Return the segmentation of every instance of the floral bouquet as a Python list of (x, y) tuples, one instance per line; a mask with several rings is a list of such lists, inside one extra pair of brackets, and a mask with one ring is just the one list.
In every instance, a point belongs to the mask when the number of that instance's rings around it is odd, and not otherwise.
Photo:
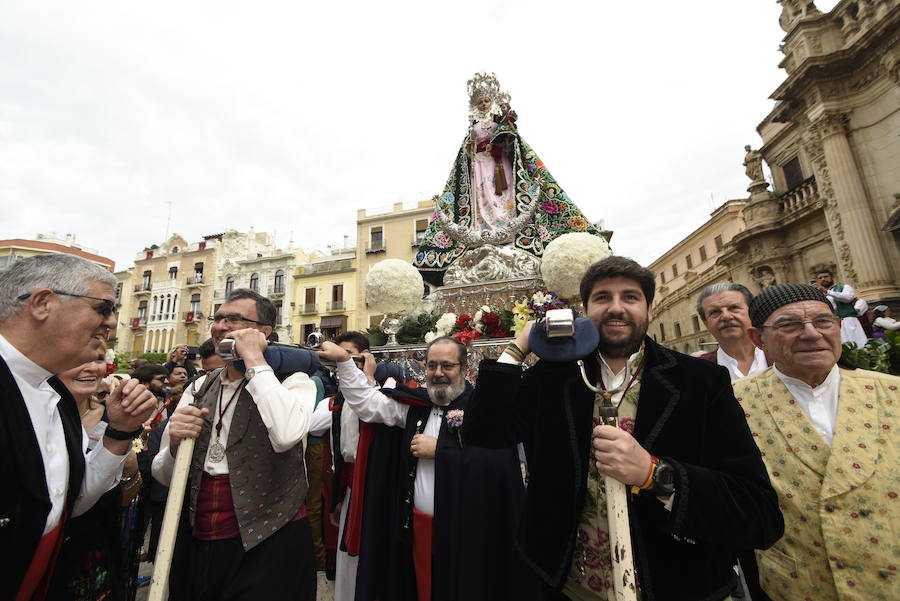
[(512, 322), (510, 329), (513, 333), (518, 333), (525, 325), (529, 321), (543, 318), (549, 310), (564, 308), (568, 306), (564, 301), (559, 298), (556, 292), (549, 291), (545, 292), (540, 290), (529, 296), (523, 297), (515, 301), (513, 308), (511, 312)]

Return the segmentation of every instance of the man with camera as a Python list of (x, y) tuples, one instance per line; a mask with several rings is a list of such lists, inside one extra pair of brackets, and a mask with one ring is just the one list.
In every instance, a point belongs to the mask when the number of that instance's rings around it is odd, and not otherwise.
[(295, 373), (280, 381), (263, 355), (277, 314), (273, 302), (251, 290), (239, 289), (232, 292), (210, 320), (212, 341), (217, 346), (225, 337), (235, 340), (235, 348), (243, 363), (243, 372), (233, 361), (196, 381), (184, 394), (163, 432), (160, 450), (153, 463), (153, 476), (163, 484), (169, 485), (179, 444), (187, 438), (197, 438), (190, 463), (188, 498), (192, 535), (179, 537), (170, 586), (172, 599), (315, 600), (316, 580), (310, 528), (306, 516), (307, 482), (304, 465), (304, 443), (316, 396), (316, 387), (305, 373)]
[[(577, 362), (543, 359), (523, 373), (520, 364), (529, 352), (530, 327), (526, 327), (498, 361), (483, 360), (468, 415), (470, 444), (505, 446), (523, 440), (528, 461), (529, 479), (519, 546), (533, 570), (542, 581), (546, 600), (608, 600), (622, 583), (613, 581), (613, 547), (611, 517), (607, 515), (605, 477), (620, 481), (630, 492), (628, 510), (639, 599), (649, 600), (725, 599), (734, 588), (737, 577), (732, 568), (738, 548), (766, 548), (781, 536), (783, 524), (775, 495), (724, 368), (667, 349), (646, 336), (655, 289), (655, 275), (630, 259), (612, 256), (593, 264), (582, 279), (580, 290), (587, 315), (600, 337), (598, 347), (583, 349), (582, 372)], [(603, 424), (605, 397), (616, 407), (619, 427)], [(602, 390), (597, 395), (588, 386)]]
[(135, 380), (117, 387), (105, 401), (109, 423), (100, 445), (87, 453), (88, 438), (82, 427), (75, 400), (55, 375), (98, 357), (110, 329), (116, 326), (114, 276), (96, 265), (73, 255), (49, 254), (22, 259), (0, 274), (0, 469), (0, 546), (8, 551), (0, 571), (0, 599), (44, 599), (68, 518), (87, 512), (102, 495), (117, 484), (133, 439), (142, 432), (142, 424), (150, 415), (155, 405), (154, 396)]

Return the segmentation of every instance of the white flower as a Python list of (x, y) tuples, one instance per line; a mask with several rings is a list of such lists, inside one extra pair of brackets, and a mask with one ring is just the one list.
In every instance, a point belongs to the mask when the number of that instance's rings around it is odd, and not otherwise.
[(424, 339), (425, 343), (429, 343), (440, 335), (438, 333), (431, 330), (424, 335)]
[(543, 293), (539, 291), (534, 293), (532, 297), (534, 304), (539, 306), (549, 302), (553, 300), (551, 296)]
[(483, 315), (483, 313), (481, 309), (474, 314), (473, 318), (476, 323), (481, 322)]
[(483, 313), (483, 314), (492, 312), (492, 310), (490, 306), (485, 305), (480, 308), (480, 312)]
[(444, 313), (438, 320), (436, 323), (436, 330), (441, 332), (448, 333), (454, 326), (457, 320), (457, 315), (453, 313)]
[(386, 259), (373, 266), (367, 275), (365, 281), (366, 301), (374, 311), (387, 314), (409, 312), (414, 311), (421, 302), (424, 285), (420, 274), (417, 269), (410, 264), (400, 259)]
[(604, 238), (585, 232), (575, 232), (562, 235), (550, 242), (545, 248), (541, 263), (541, 275), (548, 289), (556, 292), (560, 297), (571, 300), (578, 297), (581, 279), (592, 264), (611, 255), (612, 251)]

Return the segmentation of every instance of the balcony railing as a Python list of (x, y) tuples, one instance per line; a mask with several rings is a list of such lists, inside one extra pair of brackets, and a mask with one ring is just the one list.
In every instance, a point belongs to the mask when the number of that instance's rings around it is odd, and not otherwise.
[(200, 274), (195, 274), (186, 278), (186, 285), (191, 286), (204, 285), (204, 278), (202, 273)]
[(375, 243), (370, 246), (366, 247), (366, 253), (369, 254), (377, 253), (386, 251), (386, 246), (383, 242), (381, 243)]
[(300, 304), (300, 314), (314, 314), (318, 312), (316, 303), (309, 303), (305, 304)]
[(301, 267), (301, 275), (311, 275), (344, 271), (352, 269), (352, 259), (343, 259), (341, 260), (324, 262), (320, 263), (306, 264)]
[(149, 293), (151, 289), (151, 284), (149, 283), (135, 284), (133, 288), (134, 293)]
[(782, 214), (786, 216), (801, 210), (815, 203), (818, 198), (818, 192), (816, 182), (814, 177), (810, 177), (797, 187), (781, 195), (779, 199), (781, 202)]
[(346, 302), (343, 300), (339, 300), (335, 301), (331, 301), (327, 303), (327, 311), (342, 311), (346, 309)]
[(192, 323), (199, 322), (203, 317), (203, 313), (199, 311), (190, 311), (182, 313), (183, 321), (186, 323)]
[(131, 329), (137, 329), (146, 325), (146, 317), (132, 317), (130, 325)]
[(268, 296), (279, 296), (285, 294), (285, 288), (283, 284), (281, 285), (274, 285), (268, 287)]

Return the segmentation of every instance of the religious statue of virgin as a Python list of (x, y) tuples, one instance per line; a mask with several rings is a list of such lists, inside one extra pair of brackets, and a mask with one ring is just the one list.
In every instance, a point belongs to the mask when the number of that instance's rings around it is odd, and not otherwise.
[(443, 285), (444, 271), (468, 249), (486, 244), (512, 245), (537, 257), (541, 257), (545, 244), (567, 232), (585, 231), (600, 236), (599, 232), (571, 201), (532, 149), (519, 135), (516, 123), (517, 115), (511, 108), (509, 95), (502, 91), (495, 74), (477, 73), (467, 83), (469, 98), (469, 127), (455, 160), (442, 194), (435, 198), (436, 209), (414, 260), (424, 279), (435, 286)]

